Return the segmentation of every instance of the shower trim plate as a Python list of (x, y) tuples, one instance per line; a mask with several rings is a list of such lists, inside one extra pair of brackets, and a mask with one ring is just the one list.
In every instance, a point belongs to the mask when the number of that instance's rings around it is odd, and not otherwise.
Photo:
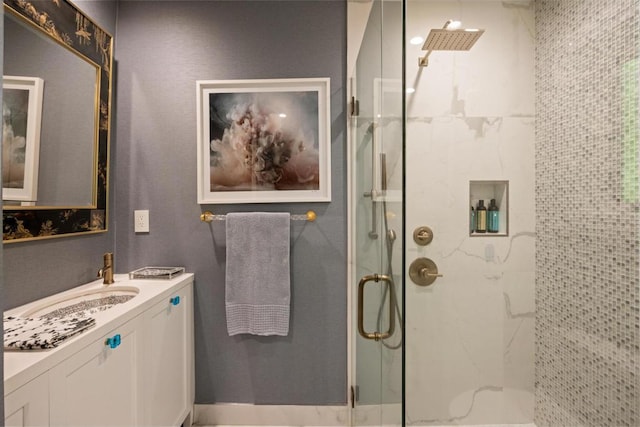
[(431, 259), (425, 258), (419, 258), (414, 260), (410, 266), (409, 273), (410, 277), (415, 284), (422, 286), (429, 286), (439, 277), (443, 277), (443, 275), (438, 273), (438, 269), (435, 263)]

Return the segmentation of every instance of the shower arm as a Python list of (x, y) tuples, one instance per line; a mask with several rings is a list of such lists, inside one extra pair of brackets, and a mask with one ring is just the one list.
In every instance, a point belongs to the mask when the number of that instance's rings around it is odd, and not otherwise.
[(428, 66), (428, 58), (432, 51), (433, 50), (429, 50), (426, 54), (425, 56), (421, 57), (418, 58), (418, 66), (420, 67), (424, 67)]

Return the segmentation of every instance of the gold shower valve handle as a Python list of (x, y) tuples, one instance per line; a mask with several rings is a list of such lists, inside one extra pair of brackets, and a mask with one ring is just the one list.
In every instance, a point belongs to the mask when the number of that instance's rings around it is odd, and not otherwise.
[(443, 275), (441, 274), (430, 272), (428, 268), (424, 267), (426, 268), (422, 268), (420, 271), (421, 276), (425, 278), (432, 277), (443, 277)]
[(409, 273), (410, 277), (415, 284), (422, 286), (429, 286), (439, 277), (443, 277), (443, 275), (439, 273), (436, 264), (431, 259), (425, 258), (419, 258), (414, 260), (410, 266)]

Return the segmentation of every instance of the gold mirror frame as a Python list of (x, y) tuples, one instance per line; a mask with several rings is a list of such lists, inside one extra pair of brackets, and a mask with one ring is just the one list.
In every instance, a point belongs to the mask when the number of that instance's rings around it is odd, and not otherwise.
[(3, 208), (3, 242), (8, 243), (95, 233), (107, 232), (107, 211), (109, 144), (111, 104), (112, 54), (113, 37), (96, 24), (73, 4), (66, 0), (37, 1), (32, 2), (24, 0), (3, 0), (5, 12), (12, 13), (28, 24), (33, 26), (55, 41), (76, 54), (99, 67), (98, 92), (99, 104), (96, 108), (97, 147), (95, 159), (96, 163), (94, 180), (96, 200), (93, 207), (66, 207), (8, 206)]

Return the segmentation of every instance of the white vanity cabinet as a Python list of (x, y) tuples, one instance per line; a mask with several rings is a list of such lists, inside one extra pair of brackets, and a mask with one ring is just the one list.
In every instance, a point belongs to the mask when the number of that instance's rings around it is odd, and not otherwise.
[(48, 374), (44, 373), (5, 396), (4, 407), (5, 405), (5, 427), (39, 426), (49, 425), (49, 401)]
[(133, 426), (140, 425), (142, 420), (140, 395), (143, 390), (141, 370), (143, 366), (142, 351), (142, 338), (144, 334), (142, 315), (114, 329), (50, 370), (50, 423), (54, 426)]
[[(140, 289), (139, 294), (128, 302), (105, 311), (96, 315), (96, 326), (54, 349), (35, 352), (5, 352), (5, 426), (171, 426), (190, 425), (194, 397), (193, 304), (193, 275), (185, 273), (171, 280), (130, 280), (124, 275), (116, 275), (116, 282)], [(24, 306), (16, 311), (26, 312)]]
[(145, 368), (145, 426), (180, 426), (190, 412), (194, 396), (193, 373), (193, 352), (188, 350), (193, 347), (192, 287), (184, 287), (147, 311), (144, 316), (146, 335), (145, 351), (149, 351), (148, 364)]

